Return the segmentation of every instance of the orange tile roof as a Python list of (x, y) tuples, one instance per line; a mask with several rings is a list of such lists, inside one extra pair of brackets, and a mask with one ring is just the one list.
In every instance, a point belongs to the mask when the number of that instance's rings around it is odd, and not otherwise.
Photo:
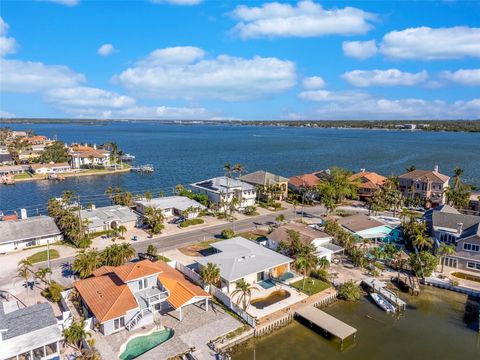
[(174, 269), (164, 262), (162, 261), (158, 261), (154, 263), (161, 271), (158, 278), (164, 287), (168, 290), (170, 294), (167, 300), (173, 307), (178, 308), (184, 305), (195, 297), (201, 297), (210, 298), (211, 296), (200, 287), (187, 280), (180, 272)]
[(312, 174), (305, 174), (301, 175), (295, 176), (289, 178), (289, 183), (298, 188), (307, 186), (308, 187), (312, 187), (317, 185), (320, 181), (320, 180), (316, 175)]
[(350, 180), (353, 180), (360, 179), (361, 183), (361, 187), (366, 188), (370, 188), (374, 189), (377, 188), (383, 184), (387, 178), (374, 172), (367, 172), (363, 171), (365, 172), (360, 172), (355, 174), (350, 177)]
[(157, 265), (149, 260), (143, 260), (136, 262), (132, 263), (128, 263), (124, 265), (116, 267), (111, 267), (111, 271), (115, 273), (123, 282), (127, 282), (149, 276), (157, 274), (161, 271)]
[(135, 309), (139, 307), (136, 299), (127, 285), (123, 284), (114, 274), (109, 273), (104, 275), (91, 277), (91, 278), (76, 281), (74, 285), (84, 301), (95, 316), (97, 320), (101, 323), (123, 316), (127, 311)]

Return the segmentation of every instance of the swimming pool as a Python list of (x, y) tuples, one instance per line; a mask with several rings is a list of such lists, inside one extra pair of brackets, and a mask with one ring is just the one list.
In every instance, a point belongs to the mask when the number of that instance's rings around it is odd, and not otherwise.
[(257, 283), (261, 286), (261, 287), (265, 289), (269, 289), (275, 286), (275, 282), (273, 280), (269, 279), (265, 280), (263, 280)]
[(119, 355), (120, 360), (130, 360), (134, 359), (148, 351), (154, 348), (168, 340), (174, 335), (174, 329), (166, 328), (161, 330), (155, 330), (149, 334), (141, 335), (132, 338), (122, 347), (123, 349), (120, 356)]
[(283, 290), (278, 290), (274, 291), (268, 295), (269, 296), (263, 298), (259, 298), (252, 300), (250, 304), (256, 308), (259, 309), (263, 309), (267, 307), (285, 299), (289, 298), (291, 295), (288, 291), (281, 289)]

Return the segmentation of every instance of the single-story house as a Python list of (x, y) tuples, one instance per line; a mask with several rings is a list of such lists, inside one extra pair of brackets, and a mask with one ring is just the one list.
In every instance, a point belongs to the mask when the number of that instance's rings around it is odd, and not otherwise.
[(84, 312), (94, 318), (94, 323), (105, 336), (126, 329), (130, 331), (154, 323), (154, 313), (159, 312), (163, 313), (173, 310), (177, 310), (182, 321), (182, 308), (191, 304), (205, 302), (205, 310), (208, 311), (208, 300), (212, 297), (198, 286), (190, 282), (178, 271), (162, 261), (141, 260), (116, 267), (104, 266), (96, 270), (91, 278), (76, 281), (74, 285), (80, 296)]
[(316, 255), (320, 258), (325, 258), (330, 262), (332, 259), (332, 255), (343, 251), (343, 248), (332, 243), (333, 238), (328, 234), (324, 232), (307, 225), (294, 222), (289, 223), (279, 227), (269, 234), (267, 236), (267, 246), (275, 251), (280, 243), (291, 244), (293, 240), (289, 233), (293, 231), (298, 233), (300, 241), (305, 244), (313, 244), (317, 250)]
[(14, 165), (15, 163), (13, 158), (10, 153), (6, 152), (8, 153), (1, 153), (0, 156), (0, 165)]
[(287, 198), (288, 192), (288, 185), (289, 179), (266, 171), (258, 171), (251, 173), (247, 174), (240, 177), (240, 180), (248, 183), (252, 185), (257, 187), (257, 190), (261, 188), (259, 196), (263, 198), (267, 198), (271, 195), (268, 192), (268, 187), (274, 186), (278, 186), (278, 192), (276, 195), (276, 200), (282, 200)]
[(229, 294), (236, 289), (236, 283), (241, 279), (250, 284), (254, 284), (270, 278), (276, 278), (281, 276), (290, 271), (290, 265), (294, 260), (254, 242), (241, 237), (234, 237), (234, 238), (214, 243), (210, 245), (217, 251), (217, 253), (194, 260), (201, 266), (206, 266), (209, 262), (214, 264), (220, 269), (221, 285), (221, 290), (225, 293)]
[(229, 203), (235, 196), (239, 201), (238, 209), (243, 209), (246, 207), (255, 205), (256, 197), (256, 190), (255, 186), (243, 181), (225, 176), (222, 176), (191, 184), (197, 193), (206, 194), (211, 202), (219, 205), (222, 203)]
[(145, 214), (147, 208), (151, 207), (162, 210), (165, 217), (182, 216), (189, 219), (197, 217), (201, 211), (206, 209), (206, 207), (194, 200), (184, 196), (170, 196), (166, 197), (161, 197), (148, 200), (143, 200), (135, 201), (136, 210), (141, 214)]
[(68, 172), (72, 170), (70, 165), (67, 163), (49, 163), (47, 164), (31, 164), (30, 167), (32, 173), (35, 174), (56, 174), (61, 173)]
[(127, 206), (113, 205), (111, 206), (97, 208), (94, 206), (90, 209), (81, 210), (80, 213), (82, 220), (88, 220), (88, 232), (92, 233), (115, 229), (122, 225), (129, 229), (134, 228), (138, 220), (138, 215)]
[(63, 340), (62, 331), (55, 316), (52, 308), (49, 303), (42, 303), (19, 309), (17, 303), (7, 302), (0, 302), (0, 359), (12, 360), (35, 359), (48, 360), (59, 359), (60, 349), (60, 345)]
[(399, 231), (392, 227), (386, 225), (370, 216), (363, 214), (358, 214), (346, 217), (345, 217), (338, 220), (339, 225), (356, 236), (358, 239), (366, 239), (376, 241), (385, 241), (396, 240), (399, 236)]
[(10, 165), (8, 166), (0, 166), (0, 176), (5, 175), (19, 175), (24, 173), (28, 171), (30, 167), (27, 165)]
[(0, 221), (0, 253), (5, 253), (33, 246), (44, 245), (48, 243), (54, 243), (62, 240), (63, 236), (55, 223), (54, 219), (50, 217), (42, 215), (24, 219), (5, 221)]

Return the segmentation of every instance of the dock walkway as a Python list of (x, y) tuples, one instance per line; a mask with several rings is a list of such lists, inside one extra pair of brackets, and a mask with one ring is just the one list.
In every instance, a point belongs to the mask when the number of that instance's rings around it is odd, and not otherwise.
[(357, 330), (351, 326), (334, 317), (319, 309), (311, 305), (307, 305), (295, 311), (296, 315), (301, 317), (320, 328), (333, 335), (341, 340), (342, 348), (344, 340), (353, 335), (355, 341), (355, 337)]
[(374, 291), (378, 292), (381, 295), (393, 305), (398, 311), (402, 310), (402, 311), (406, 309), (406, 302), (402, 300), (390, 290), (387, 287), (386, 283), (377, 279), (373, 278), (367, 278), (362, 281), (363, 283)]

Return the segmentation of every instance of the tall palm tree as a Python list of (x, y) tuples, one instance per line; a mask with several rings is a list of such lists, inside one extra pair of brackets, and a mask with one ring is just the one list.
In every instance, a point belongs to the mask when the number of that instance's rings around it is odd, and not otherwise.
[(83, 341), (92, 336), (90, 333), (85, 331), (85, 323), (83, 319), (79, 321), (74, 320), (70, 326), (70, 327), (66, 328), (63, 333), (65, 341), (70, 345), (79, 350), (81, 350)]
[(47, 275), (51, 274), (52, 273), (51, 269), (47, 267), (48, 268), (39, 268), (35, 273), (36, 278), (37, 278), (44, 283), (44, 284), (49, 285), (49, 281), (47, 279)]
[(237, 175), (237, 178), (241, 177), (241, 176), (245, 171), (245, 166), (239, 163), (238, 163), (233, 166), (233, 173)]
[(416, 170), (416, 169), (415, 165), (412, 165), (410, 166), (406, 168), (405, 168), (407, 172), (411, 172)]
[(118, 226), (117, 230), (121, 235), (123, 239), (125, 233), (127, 232), (127, 228), (123, 225), (119, 225), (121, 226)]
[(220, 280), (220, 270), (217, 265), (209, 262), (206, 265), (201, 268), (200, 274), (202, 278), (204, 283), (206, 286), (210, 285), (214, 285), (218, 283)]
[(159, 234), (163, 230), (164, 226), (165, 217), (162, 210), (149, 206), (151, 207), (147, 207), (144, 216), (145, 216), (144, 220), (151, 230), (152, 234)]
[(131, 260), (131, 259), (135, 257), (136, 253), (134, 248), (130, 245), (132, 244), (124, 243), (119, 245), (119, 258), (121, 259), (122, 263), (124, 263)]
[(77, 255), (74, 260), (72, 267), (73, 271), (77, 273), (80, 278), (86, 278), (92, 275), (93, 271), (95, 271), (101, 264), (100, 254), (96, 250), (92, 249), (93, 250), (81, 250)]
[(460, 178), (464, 171), (463, 169), (459, 167), (455, 167), (454, 170), (454, 188), (457, 189), (461, 183), (461, 179)]
[(242, 304), (242, 307), (245, 312), (246, 310), (250, 304), (251, 296), (253, 291), (259, 291), (258, 287), (255, 286), (248, 283), (247, 283), (243, 278), (236, 283), (236, 288), (232, 293), (232, 297), (236, 296), (238, 293), (237, 304), (238, 305)]
[(305, 287), (305, 283), (307, 275), (311, 270), (315, 268), (318, 262), (318, 258), (312, 253), (304, 252), (297, 257), (295, 261), (295, 267), (302, 273), (303, 279), (302, 289), (306, 288)]
[(330, 263), (328, 259), (324, 257), (323, 257), (318, 260), (318, 265), (320, 269), (327, 270), (330, 265)]
[(420, 249), (431, 248), (432, 246), (432, 240), (422, 232), (418, 232), (414, 237), (412, 240), (412, 244), (417, 248)]
[(448, 245), (442, 242), (437, 250), (437, 253), (440, 257), (442, 266), (441, 270), (442, 274), (444, 270), (444, 265), (446, 256), (455, 254), (455, 249), (452, 245)]

